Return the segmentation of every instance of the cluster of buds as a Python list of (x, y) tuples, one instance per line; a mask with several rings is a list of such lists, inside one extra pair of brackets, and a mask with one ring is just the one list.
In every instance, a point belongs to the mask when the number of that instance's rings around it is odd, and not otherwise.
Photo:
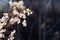
[[(22, 1), (16, 2), (12, 2), (12, 0), (9, 1), (10, 7), (11, 7), (13, 11), (10, 13), (16, 17), (12, 17), (10, 20), (10, 23), (13, 24), (14, 24), (16, 21), (18, 25), (21, 21), (20, 18), (24, 19), (22, 23), (22, 24), (25, 28), (27, 25), (26, 21), (26, 17), (32, 14), (33, 13), (30, 9), (25, 7), (24, 4), (24, 2)], [(18, 10), (19, 10), (19, 11), (18, 12)]]
[[(8, 13), (10, 12), (6, 13), (3, 13), (3, 17), (1, 18), (0, 19), (0, 38), (4, 38), (4, 36), (3, 32), (4, 32), (8, 31), (6, 29), (2, 29), (7, 27), (9, 27), (7, 26), (14, 25), (15, 23), (19, 24), (22, 23), (22, 26), (26, 27), (27, 25), (26, 21), (26, 17), (32, 14), (33, 13), (30, 9), (25, 7), (24, 4), (24, 2), (22, 1), (16, 2), (12, 2), (12, 0), (9, 1), (10, 8), (12, 8), (12, 12)], [(15, 34), (16, 30), (13, 30), (9, 36), (8, 40), (13, 40), (14, 39), (13, 35)], [(20, 20), (23, 19), (23, 21)], [(19, 10), (19, 11), (18, 12), (18, 10)]]
[(5, 38), (5, 35), (2, 33), (6, 32), (6, 29), (2, 29), (1, 31), (0, 29), (0, 38)]
[(14, 35), (16, 31), (17, 30), (13, 30), (9, 36), (8, 40), (13, 40), (14, 39)]
[(23, 1), (16, 2), (12, 2), (12, 0), (9, 1), (10, 7), (13, 7), (22, 8), (23, 10), (24, 6), (23, 7), (24, 3)]

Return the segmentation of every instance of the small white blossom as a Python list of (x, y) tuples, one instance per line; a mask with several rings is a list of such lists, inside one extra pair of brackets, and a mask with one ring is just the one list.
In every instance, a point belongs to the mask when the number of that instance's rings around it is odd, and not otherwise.
[(13, 7), (13, 11), (16, 10), (16, 7)]
[(4, 17), (7, 18), (8, 18), (8, 13), (3, 13)]
[(0, 31), (3, 27), (3, 23), (0, 23)]
[(13, 0), (10, 0), (9, 3), (11, 7), (13, 6), (12, 1)]
[(12, 37), (8, 38), (8, 40), (13, 40), (14, 38), (15, 37)]
[(9, 14), (7, 13), (3, 13), (3, 15), (7, 16)]
[(2, 29), (0, 32), (1, 33), (6, 32), (6, 29)]
[(25, 28), (27, 25), (26, 20), (25, 21), (24, 19), (22, 23)]
[(31, 13), (27, 12), (27, 16), (31, 15), (29, 14)]
[(20, 19), (17, 19), (17, 24), (18, 24), (22, 21)]
[(16, 31), (17, 30), (13, 30), (9, 36), (8, 40), (13, 40), (14, 39), (14, 35)]
[(15, 34), (16, 30), (13, 30), (10, 35), (11, 36), (13, 36)]
[(22, 1), (17, 2), (21, 5), (23, 5), (25, 3)]
[(23, 10), (24, 15), (26, 12), (26, 10)]
[(27, 11), (29, 11), (27, 12), (31, 11), (28, 7), (26, 10)]
[(14, 10), (13, 13), (15, 15), (19, 14), (17, 10)]
[(5, 37), (4, 34), (0, 34), (0, 38), (4, 38)]
[(13, 5), (16, 6), (17, 4), (17, 2), (13, 2)]
[(21, 12), (18, 16), (21, 18), (22, 18), (24, 14), (22, 13)]
[(20, 19), (17, 17), (13, 18), (11, 18), (10, 21), (11, 24), (14, 24), (16, 21), (18, 25), (20, 23)]
[(26, 19), (26, 15), (24, 13), (23, 18), (24, 19)]
[(33, 14), (33, 12), (30, 12), (30, 14)]
[(11, 18), (9, 22), (12, 24), (16, 23), (14, 22), (14, 18)]
[(15, 17), (15, 21), (17, 22), (18, 25), (20, 23), (20, 19), (17, 17)]
[(2, 17), (1, 22), (4, 22), (5, 21), (5, 17)]
[(3, 16), (1, 20), (2, 23), (3, 21), (3, 23), (8, 21), (8, 18), (4, 16)]

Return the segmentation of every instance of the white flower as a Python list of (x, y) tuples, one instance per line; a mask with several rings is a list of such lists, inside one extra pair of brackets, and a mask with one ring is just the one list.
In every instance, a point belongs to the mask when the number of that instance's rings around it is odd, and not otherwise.
[(16, 30), (13, 30), (10, 35), (11, 36), (13, 36), (15, 34)]
[(23, 10), (24, 15), (26, 12), (26, 10)]
[[(1, 20), (1, 22), (5, 22), (6, 21), (6, 17), (4, 15)], [(8, 20), (8, 19), (7, 18), (7, 20)]]
[(13, 2), (13, 5), (16, 6), (17, 4), (17, 2)]
[(17, 10), (14, 10), (13, 13), (15, 15), (19, 14)]
[(13, 7), (13, 10), (16, 10), (16, 7)]
[[(13, 9), (11, 13), (12, 13), (12, 15), (8, 13), (4, 13), (2, 18), (0, 19), (0, 38), (4, 38), (6, 36), (3, 33), (7, 31), (6, 29), (3, 29), (4, 26), (6, 27), (5, 25), (7, 25), (8, 22), (8, 20), (11, 25), (13, 25), (14, 23), (16, 23), (18, 24), (21, 23), (21, 17), (23, 19), (22, 24), (25, 27), (27, 26), (27, 23), (26, 20), (25, 20), (27, 16), (31, 15), (33, 13), (29, 8), (26, 9), (26, 7), (24, 6), (24, 2), (23, 1), (19, 1), (19, 2), (12, 2), (12, 0), (9, 1), (9, 4), (10, 4), (10, 8), (12, 8)], [(16, 30), (13, 30), (9, 36), (9, 38), (7, 40), (13, 40), (14, 39), (14, 34), (15, 34)], [(21, 12), (18, 12), (17, 9), (21, 10)], [(10, 16), (12, 16), (11, 18)], [(18, 8), (16, 9), (16, 8)], [(28, 15), (26, 16), (26, 15)], [(25, 9), (26, 9), (26, 10)]]
[(24, 6), (24, 2), (23, 1), (19, 1), (17, 4), (17, 8), (19, 8), (24, 9), (25, 7)]
[(0, 31), (3, 27), (3, 23), (0, 23)]
[(14, 39), (14, 35), (16, 31), (17, 30), (13, 30), (9, 36), (8, 40), (13, 40)]
[(6, 21), (5, 23), (4, 21), (3, 25), (7, 25)]
[(12, 0), (9, 1), (10, 6), (13, 6), (12, 1)]
[(9, 18), (7, 16), (3, 16), (1, 20), (1, 22), (5, 23), (3, 24), (5, 25)]
[(26, 15), (24, 13), (23, 18), (24, 19), (26, 19)]
[(34, 14), (33, 13), (30, 9), (26, 9), (27, 15), (28, 17), (30, 14)]
[(20, 6), (18, 2), (16, 6), (18, 8), (20, 8)]
[(5, 21), (5, 17), (2, 17), (1, 22), (4, 22)]
[(4, 34), (0, 34), (0, 38), (4, 38), (5, 37)]
[(23, 5), (25, 3), (22, 1), (17, 2), (21, 5)]
[(7, 13), (3, 13), (3, 15), (7, 16), (9, 14)]
[(7, 18), (8, 18), (8, 13), (3, 13), (4, 17)]
[(27, 12), (27, 16), (31, 15), (29, 14), (31, 13)]
[(32, 10), (30, 13), (31, 14), (33, 14)]
[(7, 19), (10, 17), (6, 16), (4, 17)]
[(24, 14), (22, 13), (21, 12), (18, 16), (21, 18), (22, 18)]
[(16, 21), (18, 25), (20, 23), (20, 19), (17, 17), (13, 18), (11, 18), (9, 22), (12, 24), (14, 24)]
[(27, 11), (29, 11), (27, 12), (31, 11), (28, 7), (26, 10)]
[(25, 21), (24, 19), (22, 23), (25, 28), (27, 25), (26, 20)]
[(18, 16), (21, 18), (26, 19), (26, 15), (22, 13), (21, 12)]
[(8, 38), (8, 40), (13, 40), (14, 38), (15, 37), (12, 37)]
[(0, 32), (1, 33), (6, 32), (6, 29), (2, 29)]
[(15, 17), (15, 21), (17, 22), (18, 25), (20, 23), (20, 19), (17, 17)]
[(19, 24), (21, 22), (19, 18), (17, 20), (17, 24)]
[(14, 22), (14, 18), (11, 18), (9, 22), (12, 24), (16, 23)]

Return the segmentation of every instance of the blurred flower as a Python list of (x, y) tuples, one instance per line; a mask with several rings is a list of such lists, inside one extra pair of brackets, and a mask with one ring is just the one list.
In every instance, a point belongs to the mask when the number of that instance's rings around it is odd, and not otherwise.
[[(3, 29), (3, 27), (7, 27), (7, 25), (14, 25), (14, 23), (20, 24), (21, 22), (24, 28), (25, 26), (26, 28), (27, 24), (26, 20), (27, 16), (28, 16), (34, 13), (30, 10), (30, 9), (25, 7), (24, 4), (24, 2), (22, 1), (16, 2), (12, 2), (12, 0), (10, 0), (9, 3), (11, 10), (8, 12), (13, 11), (10, 13), (3, 13), (3, 17), (1, 18), (0, 19), (0, 38), (3, 38), (4, 36), (5, 35), (1, 33), (8, 31), (5, 29), (7, 28)], [(13, 40), (14, 39), (14, 35), (16, 31), (17, 30), (15, 30), (11, 31), (11, 35), (10, 33), (8, 40)], [(21, 21), (21, 17), (23, 20), (24, 21)], [(20, 12), (18, 11), (16, 10), (20, 10)]]
[(4, 34), (0, 34), (0, 38), (4, 38)]
[(25, 21), (24, 19), (22, 23), (25, 28), (27, 26), (26, 21), (26, 19)]
[(4, 29), (0, 31), (0, 33), (6, 32), (6, 29)]
[(8, 40), (13, 40), (14, 39), (14, 35), (16, 31), (17, 30), (13, 30), (9, 36)]
[(15, 15), (19, 14), (16, 9), (15, 11), (14, 9), (13, 14)]

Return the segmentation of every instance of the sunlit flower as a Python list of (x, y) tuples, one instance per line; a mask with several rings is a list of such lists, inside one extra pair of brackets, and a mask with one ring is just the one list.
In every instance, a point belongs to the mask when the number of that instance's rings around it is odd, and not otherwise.
[(16, 30), (13, 30), (10, 35), (11, 36), (13, 36), (15, 34)]
[(9, 22), (9, 23), (14, 24), (15, 22), (14, 23), (14, 18), (11, 18)]
[(20, 19), (17, 17), (15, 17), (15, 21), (17, 22), (18, 25), (20, 23)]
[(6, 15), (7, 17), (8, 13), (3, 13), (5, 17)]
[(0, 34), (0, 38), (4, 38), (5, 37), (4, 34)]
[(27, 13), (28, 17), (30, 14), (28, 11)]
[(2, 29), (1, 31), (0, 29), (0, 33), (6, 32), (6, 29)]
[(23, 18), (24, 19), (26, 19), (26, 15), (24, 13)]
[(17, 30), (13, 30), (9, 36), (8, 40), (13, 40), (14, 39), (14, 35), (16, 31)]
[(22, 24), (25, 28), (27, 26), (26, 21), (27, 20), (23, 20)]
[(3, 13), (4, 17), (7, 18), (8, 18), (8, 13)]
[(27, 11), (29, 11), (27, 12), (31, 11), (28, 7), (26, 10)]
[(0, 23), (0, 31), (3, 27), (3, 23)]
[(26, 12), (26, 10), (23, 10), (24, 15)]
[(13, 13), (15, 15), (19, 14), (17, 10), (14, 10)]
[(16, 7), (13, 7), (13, 11), (16, 10)]
[(18, 25), (21, 21), (18, 17), (17, 22)]
[(24, 2), (22, 1), (17, 2), (21, 5), (24, 5)]
[(21, 12), (18, 16), (21, 18), (22, 18), (24, 14), (22, 13)]
[[(24, 2), (23, 1), (19, 1), (19, 2), (14, 2), (11, 0), (9, 1), (9, 4), (11, 9), (12, 8), (12, 12), (10, 13), (10, 10), (9, 13), (3, 13), (3, 17), (2, 18), (0, 18), (0, 38), (4, 38), (6, 36), (2, 33), (7, 31), (6, 28), (5, 29), (2, 28), (7, 27), (8, 24), (8, 28), (10, 25), (14, 25), (14, 23), (16, 23), (19, 24), (22, 23), (22, 26), (25, 27), (27, 26), (27, 22), (26, 21), (27, 16), (28, 16), (34, 13), (29, 8), (27, 8), (24, 6)], [(13, 40), (15, 37), (14, 37), (14, 34), (15, 34), (16, 30), (11, 31), (11, 34), (9, 36), (7, 40)], [(23, 19), (23, 21), (20, 20)], [(19, 11), (16, 10), (19, 10)], [(21, 11), (20, 10), (21, 10)], [(19, 11), (20, 11), (20, 12)], [(11, 15), (12, 14), (12, 15)]]
[(12, 1), (12, 0), (9, 1), (10, 6), (13, 6)]
[(8, 38), (8, 40), (13, 40), (14, 38), (15, 37), (12, 37)]

